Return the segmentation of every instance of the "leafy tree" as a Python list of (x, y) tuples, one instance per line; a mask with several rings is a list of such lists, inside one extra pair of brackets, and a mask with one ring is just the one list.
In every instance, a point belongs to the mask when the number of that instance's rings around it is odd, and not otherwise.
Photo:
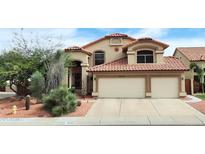
[(31, 76), (31, 80), (29, 88), (31, 90), (32, 96), (36, 97), (37, 98), (37, 102), (42, 99), (42, 95), (44, 91), (45, 87), (45, 80), (42, 74), (38, 71), (37, 71)]
[(14, 36), (12, 41), (13, 45), (12, 44), (13, 49), (4, 53), (0, 55), (0, 84), (2, 85), (6, 83), (6, 81), (10, 81), (10, 88), (15, 92), (20, 95), (22, 94), (18, 93), (14, 88), (13, 90), (13, 85), (20, 87), (27, 88), (28, 86), (28, 80), (34, 72), (38, 70), (44, 77), (46, 82), (47, 80), (47, 74), (50, 70), (52, 65), (51, 64), (53, 59), (56, 55), (57, 50), (61, 48), (62, 46), (61, 42), (57, 42), (51, 37), (46, 37), (42, 39), (40, 39), (37, 37), (26, 37), (23, 35), (23, 31), (22, 29), (21, 33), (14, 33)]
[(5, 81), (9, 81), (10, 85), (10, 87), (14, 92), (18, 92), (14, 89), (13, 90), (13, 85), (24, 87), (27, 85), (28, 81), (28, 79), (35, 70), (36, 70), (37, 66), (31, 58), (27, 58), (23, 55), (22, 54), (12, 50), (13, 51), (5, 52), (1, 55), (0, 56), (0, 82), (1, 84), (7, 82)]
[(202, 93), (204, 93), (204, 81), (203, 76), (204, 72), (202, 68), (195, 63), (191, 63), (190, 65), (190, 69), (193, 69), (191, 70), (195, 69), (198, 77), (199, 79), (199, 81), (202, 87)]

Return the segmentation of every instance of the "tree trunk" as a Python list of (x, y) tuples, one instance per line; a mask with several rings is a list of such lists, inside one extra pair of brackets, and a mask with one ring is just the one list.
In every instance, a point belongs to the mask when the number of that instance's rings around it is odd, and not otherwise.
[(201, 86), (202, 84), (202, 93), (204, 93), (204, 84), (202, 82)]
[(13, 92), (17, 93), (17, 90), (13, 89), (13, 87), (11, 87), (15, 84), (10, 83), (9, 88), (10, 86), (10, 88)]

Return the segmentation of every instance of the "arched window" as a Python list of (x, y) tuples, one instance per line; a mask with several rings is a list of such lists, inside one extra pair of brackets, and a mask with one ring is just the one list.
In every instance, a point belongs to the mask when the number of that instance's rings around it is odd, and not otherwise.
[(138, 51), (137, 54), (137, 63), (153, 63), (153, 51), (147, 50), (141, 50), (143, 51)]
[(95, 65), (99, 65), (104, 63), (105, 55), (104, 51), (96, 51), (94, 55), (94, 61)]

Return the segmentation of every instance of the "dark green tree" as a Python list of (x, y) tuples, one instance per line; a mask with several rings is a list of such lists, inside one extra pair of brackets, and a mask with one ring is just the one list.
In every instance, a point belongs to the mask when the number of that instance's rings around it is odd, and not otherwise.
[(45, 86), (45, 80), (42, 74), (38, 71), (37, 71), (31, 76), (31, 80), (29, 88), (33, 97), (37, 98), (37, 102), (41, 102), (40, 101), (42, 98), (43, 92), (44, 94)]
[(203, 76), (204, 72), (202, 68), (195, 63), (191, 63), (190, 65), (190, 69), (195, 70), (197, 71), (195, 71), (199, 79), (199, 81), (202, 87), (202, 93), (204, 93), (204, 81)]

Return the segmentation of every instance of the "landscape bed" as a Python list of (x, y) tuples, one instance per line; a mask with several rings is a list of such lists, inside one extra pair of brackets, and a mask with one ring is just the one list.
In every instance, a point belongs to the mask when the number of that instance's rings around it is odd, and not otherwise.
[[(23, 118), (42, 117), (52, 117), (52, 115), (43, 108), (43, 104), (35, 103), (37, 102), (33, 99), (31, 99), (31, 103), (30, 108), (29, 110), (26, 110), (25, 105), (25, 100), (21, 98), (15, 97), (9, 97), (11, 98), (1, 99), (0, 102), (0, 118)], [(92, 105), (93, 104), (92, 101), (82, 100), (81, 101), (81, 106), (77, 106), (76, 111), (70, 113), (62, 116), (65, 117), (78, 117), (85, 116), (87, 112), (88, 112)], [(12, 106), (15, 105), (17, 106), (17, 112), (16, 114), (12, 114)]]

